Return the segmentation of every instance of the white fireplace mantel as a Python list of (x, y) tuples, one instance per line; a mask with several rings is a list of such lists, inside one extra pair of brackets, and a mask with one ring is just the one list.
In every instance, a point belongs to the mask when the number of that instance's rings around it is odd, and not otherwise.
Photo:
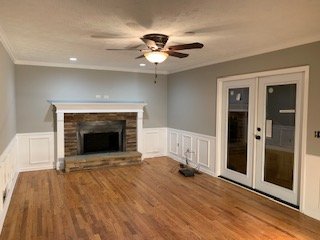
[(64, 169), (64, 159), (65, 155), (64, 148), (64, 113), (101, 113), (124, 112), (137, 112), (137, 151), (142, 152), (142, 140), (143, 120), (143, 108), (148, 104), (144, 103), (134, 103), (130, 102), (126, 103), (122, 102), (115, 103), (117, 102), (65, 102), (51, 101), (51, 104), (55, 106), (57, 115), (57, 155), (56, 166), (57, 170)]
[(51, 102), (56, 108), (56, 112), (59, 113), (93, 113), (114, 112), (143, 112), (143, 108), (148, 104), (144, 103), (134, 103), (112, 102), (53, 102), (55, 101)]

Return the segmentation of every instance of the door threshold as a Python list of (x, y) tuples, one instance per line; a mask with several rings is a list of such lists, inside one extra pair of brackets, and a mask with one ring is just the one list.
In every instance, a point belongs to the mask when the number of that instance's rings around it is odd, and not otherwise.
[(275, 201), (288, 206), (297, 210), (299, 210), (299, 205), (297, 205), (290, 203), (272, 195), (266, 193), (261, 191), (245, 185), (230, 179), (220, 175), (218, 177), (230, 182), (234, 183), (235, 184), (250, 190), (254, 192), (258, 193), (274, 200), (276, 200)]

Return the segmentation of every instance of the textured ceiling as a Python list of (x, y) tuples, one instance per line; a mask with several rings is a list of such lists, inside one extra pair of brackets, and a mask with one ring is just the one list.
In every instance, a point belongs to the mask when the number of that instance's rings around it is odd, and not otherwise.
[[(170, 36), (168, 44), (187, 43), (198, 41), (204, 43), (205, 47), (201, 49), (185, 51), (191, 55), (186, 59), (178, 59), (171, 57), (159, 66), (159, 70), (165, 72), (173, 72), (270, 51), (320, 40), (320, 1), (286, 0), (176, 0), (172, 1), (162, 0), (51, 0), (0, 0), (0, 23), (2, 39), (10, 50), (17, 64), (59, 65), (69, 64), (80, 67), (103, 69), (115, 69), (133, 71), (144, 71), (153, 70), (153, 66), (144, 59), (134, 59), (141, 53), (133, 51), (106, 51), (105, 48), (123, 48), (138, 45), (142, 43), (139, 37), (149, 33), (162, 33)], [(89, 36), (100, 34), (108, 35), (108, 39), (94, 39)], [(71, 64), (68, 59), (72, 56), (78, 57), (78, 62)], [(138, 63), (147, 63), (146, 67), (141, 68)]]

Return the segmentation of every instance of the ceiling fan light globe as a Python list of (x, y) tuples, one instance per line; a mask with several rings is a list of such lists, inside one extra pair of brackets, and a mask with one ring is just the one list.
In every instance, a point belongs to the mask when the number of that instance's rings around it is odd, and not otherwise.
[(166, 60), (169, 55), (167, 54), (169, 53), (157, 51), (152, 51), (154, 52), (148, 52), (144, 53), (145, 58), (150, 62), (153, 63), (161, 63)]

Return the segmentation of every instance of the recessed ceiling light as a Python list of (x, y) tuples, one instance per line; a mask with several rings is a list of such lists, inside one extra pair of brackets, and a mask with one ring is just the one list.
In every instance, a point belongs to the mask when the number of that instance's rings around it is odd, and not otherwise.
[(75, 57), (70, 57), (69, 60), (73, 62), (77, 61), (77, 58)]
[(145, 67), (147, 65), (143, 63), (140, 63), (141, 68), (142, 67)]

